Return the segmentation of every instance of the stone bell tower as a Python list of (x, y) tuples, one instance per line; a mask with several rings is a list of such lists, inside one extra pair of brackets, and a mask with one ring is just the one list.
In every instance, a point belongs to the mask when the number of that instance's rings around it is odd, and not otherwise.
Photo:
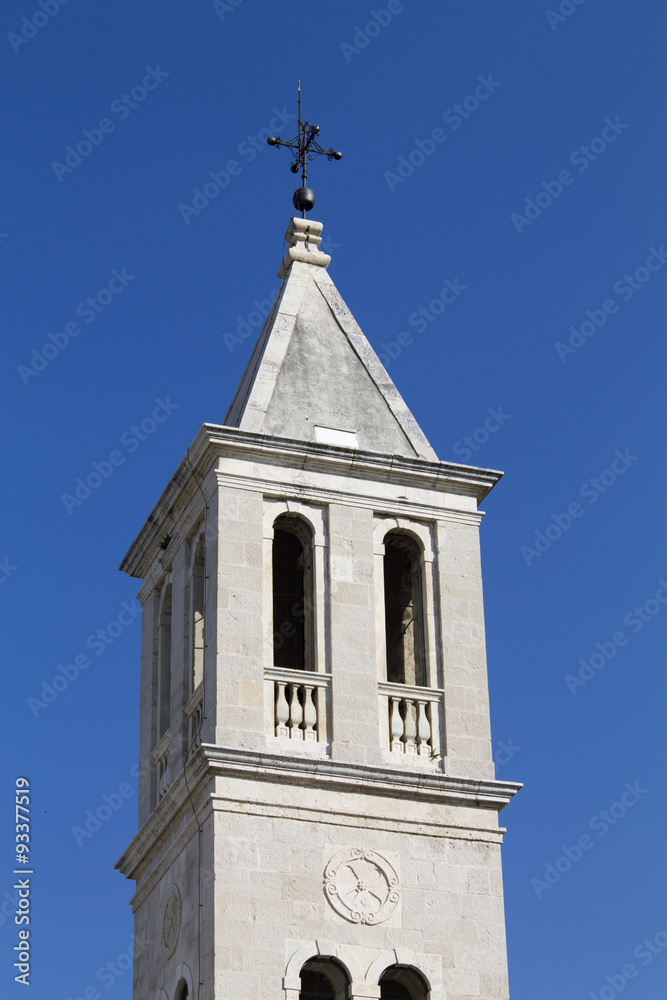
[(136, 882), (134, 1000), (505, 1000), (508, 995), (498, 815), (520, 785), (493, 780), (478, 532), (481, 502), (501, 476), (493, 471), (440, 462), (327, 274), (330, 258), (319, 250), (321, 224), (294, 218), (287, 231), (288, 251), (278, 274), (284, 280), (223, 424), (204, 424), (120, 567), (141, 580), (142, 624), (139, 831), (117, 865)]

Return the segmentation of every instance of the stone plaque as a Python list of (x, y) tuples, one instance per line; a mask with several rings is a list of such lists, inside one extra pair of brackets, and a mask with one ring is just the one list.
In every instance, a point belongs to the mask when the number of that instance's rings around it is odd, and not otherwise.
[(182, 907), (180, 894), (178, 888), (173, 884), (164, 903), (162, 924), (161, 943), (163, 953), (168, 959), (174, 953), (180, 932)]
[(332, 907), (344, 918), (354, 923), (377, 924), (384, 922), (392, 915), (400, 900), (400, 888), (398, 874), (390, 862), (381, 853), (359, 849), (347, 849), (336, 852), (326, 867), (324, 881), (325, 893)]

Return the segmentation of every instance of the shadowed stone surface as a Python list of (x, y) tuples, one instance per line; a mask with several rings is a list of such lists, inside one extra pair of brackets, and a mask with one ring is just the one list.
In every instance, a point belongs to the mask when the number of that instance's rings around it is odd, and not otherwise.
[(315, 426), (356, 433), (359, 447), (376, 453), (438, 460), (435, 454), (378, 357), (351, 314), (326, 271), (329, 258), (316, 250), (314, 237), (311, 244), (295, 243), (303, 234), (293, 232), (293, 224), (286, 234), (297, 257), (282, 264), (279, 276), (285, 274), (283, 284), (258, 339), (223, 424), (248, 431), (307, 441), (315, 440)]
[(417, 454), (371, 377), (338, 324), (315, 282), (311, 281), (306, 288), (302, 303), (265, 417), (263, 430), (267, 433), (298, 439), (313, 440), (313, 427), (317, 425), (357, 432), (360, 448), (413, 457)]

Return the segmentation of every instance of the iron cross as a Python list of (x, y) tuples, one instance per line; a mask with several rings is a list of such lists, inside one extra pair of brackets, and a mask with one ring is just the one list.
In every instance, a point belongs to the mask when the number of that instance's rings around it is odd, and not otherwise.
[(307, 164), (318, 155), (325, 155), (328, 160), (338, 160), (342, 159), (342, 153), (331, 148), (325, 150), (316, 139), (320, 132), (319, 125), (301, 121), (301, 81), (298, 80), (297, 100), (298, 112), (298, 132), (296, 136), (288, 140), (271, 136), (266, 139), (268, 144), (277, 148), (284, 146), (292, 150), (294, 158), (290, 168), (294, 174), (301, 173), (302, 184), (301, 188), (297, 188), (293, 197), (293, 203), (296, 209), (301, 211), (303, 219), (306, 212), (311, 210), (315, 202), (314, 192), (307, 185)]

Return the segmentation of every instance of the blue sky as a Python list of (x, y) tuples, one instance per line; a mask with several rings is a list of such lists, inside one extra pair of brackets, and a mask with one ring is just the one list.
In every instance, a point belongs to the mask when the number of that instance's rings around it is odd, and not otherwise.
[[(526, 784), (505, 812), (504, 871), (512, 1000), (656, 999), (666, 980), (664, 737), (667, 552), (660, 506), (664, 482), (665, 256), (665, 8), (655, 0), (552, 3), (433, 0), (300, 6), (266, 1), (94, 3), (23, 0), (2, 6), (0, 44), (6, 132), (0, 241), (4, 291), (5, 514), (0, 548), (5, 712), (0, 830), (5, 848), (0, 897), (12, 901), (10, 809), (17, 775), (28, 775), (33, 788), (34, 925), (33, 1000), (74, 1000), (92, 985), (111, 1000), (130, 998), (131, 887), (112, 867), (136, 829), (139, 627), (131, 612), (138, 584), (115, 569), (202, 422), (221, 422), (252, 347), (257, 312), (275, 289), (293, 186), (288, 153), (263, 146), (264, 131), (295, 111), (295, 80), (302, 78), (305, 116), (320, 123), (322, 144), (343, 150), (341, 162), (315, 162), (310, 177), (332, 257), (330, 274), (441, 458), (503, 469), (507, 475), (484, 503), (482, 538), (493, 734), (499, 776)], [(29, 700), (78, 656), (91, 661), (52, 703), (34, 713)], [(21, 995), (10, 971), (16, 932), (0, 908), (2, 995)], [(78, 842), (72, 831), (106, 800), (118, 805), (93, 835)], [(63, 501), (96, 467), (102, 483), (79, 502)]]

